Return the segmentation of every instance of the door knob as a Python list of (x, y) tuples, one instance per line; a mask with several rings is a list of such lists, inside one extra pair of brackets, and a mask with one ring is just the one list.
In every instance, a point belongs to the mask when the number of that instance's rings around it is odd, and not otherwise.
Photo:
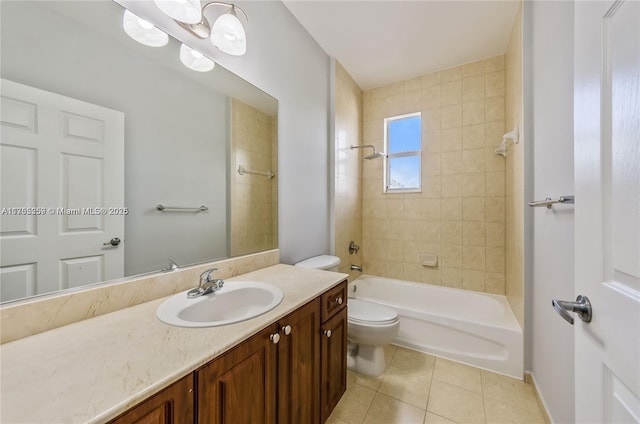
[(325, 330), (324, 333), (324, 335), (328, 338), (330, 338), (332, 334), (332, 332), (329, 328), (329, 330)]
[(280, 337), (279, 333), (274, 333), (270, 335), (270, 339), (274, 344), (278, 344), (279, 340), (280, 342)]
[(292, 329), (290, 325), (285, 325), (282, 329), (285, 335), (290, 335), (292, 331)]
[(567, 301), (563, 301), (555, 299), (552, 300), (552, 305), (555, 311), (564, 319), (572, 325), (574, 324), (574, 318), (568, 312), (573, 312), (577, 313), (581, 320), (587, 323), (591, 321), (592, 315), (592, 308), (588, 297), (582, 295), (578, 295), (575, 302)]
[(118, 238), (113, 238), (108, 242), (102, 244), (105, 246), (118, 246), (121, 242), (122, 241)]

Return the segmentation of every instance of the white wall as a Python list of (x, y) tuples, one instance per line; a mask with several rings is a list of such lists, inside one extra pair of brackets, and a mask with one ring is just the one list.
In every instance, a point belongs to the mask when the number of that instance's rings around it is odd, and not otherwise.
[(329, 200), (328, 147), (330, 59), (317, 43), (303, 28), (280, 1), (242, 1), (236, 2), (248, 15), (249, 21), (246, 25), (248, 44), (246, 55), (239, 57), (228, 56), (219, 52), (207, 41), (200, 43), (160, 13), (152, 2), (140, 2), (133, 0), (117, 0), (180, 39), (188, 40), (223, 66), (275, 97), (279, 102), (279, 150), (278, 178), (279, 206), (279, 243), (281, 262), (292, 263), (307, 257), (329, 252)]
[[(573, 194), (573, 2), (525, 2), (525, 77), (529, 76), (525, 90), (525, 119), (530, 122), (525, 140), (533, 140), (533, 198), (540, 199)], [(553, 421), (559, 423), (574, 422), (574, 338), (573, 327), (563, 320), (551, 307), (552, 298), (574, 300), (574, 207), (560, 205), (552, 209), (540, 208), (531, 211), (533, 222), (533, 249), (532, 278), (527, 281), (527, 318), (529, 323), (528, 346), (529, 365), (542, 398)]]

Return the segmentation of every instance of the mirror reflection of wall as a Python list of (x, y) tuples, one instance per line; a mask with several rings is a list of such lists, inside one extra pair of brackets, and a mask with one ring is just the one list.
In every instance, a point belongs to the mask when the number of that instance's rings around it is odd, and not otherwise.
[[(109, 229), (101, 219), (47, 214), (16, 221), (0, 219), (2, 301), (153, 271), (166, 267), (170, 258), (181, 266), (277, 247), (274, 235), (275, 206), (276, 179), (267, 180), (269, 196), (263, 196), (265, 180), (251, 179), (250, 189), (242, 191), (243, 202), (237, 202), (227, 175), (238, 175), (230, 159), (232, 102), (271, 106), (263, 112), (253, 108), (267, 123), (269, 154), (274, 150), (277, 101), (218, 66), (210, 73), (197, 73), (184, 67), (178, 59), (179, 43), (173, 39), (163, 48), (150, 48), (134, 42), (122, 30), (123, 9), (113, 2), (36, 1), (32, 2), (2, 2), (0, 77), (66, 101), (109, 110), (123, 117), (124, 159), (103, 169), (104, 161), (93, 153), (77, 153), (69, 148), (83, 149), (93, 141), (68, 136), (72, 131), (89, 131), (86, 123), (100, 122), (83, 112), (61, 113), (46, 141), (57, 146), (56, 159), (45, 159), (48, 149), (35, 149), (30, 140), (21, 145), (20, 130), (10, 123), (8, 104), (15, 100), (2, 87), (2, 192), (0, 207), (38, 206), (43, 207), (127, 207), (128, 214), (122, 217), (124, 228)], [(52, 227), (59, 237), (54, 243), (52, 265), (45, 268), (34, 252), (44, 253), (43, 229)], [(46, 106), (37, 100), (33, 111), (35, 134), (44, 135)], [(232, 248), (231, 222), (244, 222), (242, 241)], [(158, 211), (157, 204), (182, 207), (208, 207), (204, 212)], [(124, 203), (111, 205), (103, 194), (119, 188), (124, 191)], [(275, 169), (275, 157), (253, 147), (248, 137), (243, 143), (269, 162), (265, 170)], [(79, 242), (68, 243), (70, 234), (94, 235), (82, 251)], [(255, 136), (245, 128), (258, 128), (235, 117), (236, 132)], [(116, 251), (122, 256), (122, 264), (116, 270), (108, 263)], [(37, 165), (60, 162), (50, 176)], [(54, 179), (56, 189), (46, 188), (44, 181)], [(117, 247), (107, 243), (116, 237), (122, 241)], [(66, 252), (62, 247), (65, 242), (74, 246)], [(248, 213), (255, 204), (266, 205)], [(107, 137), (97, 142), (109, 146)], [(246, 164), (262, 168), (263, 162)], [(249, 224), (259, 217), (261, 225)], [(243, 219), (230, 219), (237, 212)], [(218, 88), (223, 80), (226, 91)], [(237, 100), (234, 88), (240, 88)], [(69, 228), (67, 221), (78, 224)]]

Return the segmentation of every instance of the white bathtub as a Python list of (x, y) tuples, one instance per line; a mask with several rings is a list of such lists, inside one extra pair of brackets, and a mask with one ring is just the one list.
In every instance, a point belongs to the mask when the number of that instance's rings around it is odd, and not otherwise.
[(507, 301), (505, 296), (489, 294), (439, 286), (397, 280), (366, 275), (362, 275), (349, 285), (349, 296), (389, 306), (397, 310), (400, 317), (400, 329), (395, 344), (521, 379), (523, 375), (523, 336), (522, 331)]

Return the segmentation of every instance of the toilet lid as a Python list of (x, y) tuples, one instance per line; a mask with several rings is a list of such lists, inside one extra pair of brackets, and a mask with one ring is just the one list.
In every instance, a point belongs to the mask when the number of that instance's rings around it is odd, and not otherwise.
[(396, 321), (398, 318), (398, 313), (394, 309), (375, 303), (353, 298), (348, 298), (348, 319), (357, 321), (368, 322), (384, 323)]

